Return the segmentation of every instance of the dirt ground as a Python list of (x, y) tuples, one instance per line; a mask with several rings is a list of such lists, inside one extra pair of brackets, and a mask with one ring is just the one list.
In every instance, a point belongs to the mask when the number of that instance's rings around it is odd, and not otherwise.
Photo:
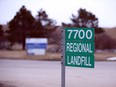
[[(8, 51), (2, 50), (4, 51), (0, 51), (0, 58), (7, 59), (25, 59), (40, 60), (60, 60), (61, 58), (61, 54), (59, 53), (45, 53), (47, 54), (43, 56), (39, 56), (27, 55), (26, 51), (19, 50), (17, 51)], [(116, 57), (116, 53), (110, 52), (97, 52), (93, 55), (95, 56), (95, 60), (100, 61), (104, 61), (108, 59), (106, 58), (115, 57)]]

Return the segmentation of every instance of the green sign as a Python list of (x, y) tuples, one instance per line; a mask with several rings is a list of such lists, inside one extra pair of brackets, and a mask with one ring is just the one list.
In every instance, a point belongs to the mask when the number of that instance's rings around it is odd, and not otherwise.
[(64, 44), (65, 47), (64, 48), (65, 53), (64, 51), (65, 59), (65, 65), (68, 66), (81, 67), (94, 68), (94, 28), (65, 28), (64, 31), (65, 36), (64, 39), (65, 43)]

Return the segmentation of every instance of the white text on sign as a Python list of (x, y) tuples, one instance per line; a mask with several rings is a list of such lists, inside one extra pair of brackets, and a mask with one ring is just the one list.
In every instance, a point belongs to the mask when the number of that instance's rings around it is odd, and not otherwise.
[(91, 45), (92, 47), (92, 44), (90, 43), (66, 43), (66, 51), (69, 52), (77, 52), (81, 53), (82, 52), (89, 53), (93, 53)]
[(73, 34), (73, 36), (75, 40), (78, 36), (79, 39), (84, 39), (86, 36), (87, 39), (91, 39), (93, 35), (91, 30), (87, 30), (86, 32), (83, 30), (68, 30), (69, 33), (68, 38), (70, 39)]

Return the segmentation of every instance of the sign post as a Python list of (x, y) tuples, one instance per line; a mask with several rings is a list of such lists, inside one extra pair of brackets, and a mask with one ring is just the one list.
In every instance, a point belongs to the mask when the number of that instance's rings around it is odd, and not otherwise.
[(65, 87), (65, 49), (64, 51), (65, 47), (65, 43), (64, 45), (65, 41), (65, 31), (63, 29), (62, 34), (62, 39), (61, 43), (62, 47), (61, 52), (62, 50), (61, 59), (61, 87)]
[(63, 29), (63, 36), (62, 34), (63, 38), (62, 40), (63, 44), (62, 46), (63, 51), (62, 58), (62, 72), (61, 87), (65, 87), (65, 66), (78, 67), (93, 68), (94, 68), (94, 28), (67, 28)]

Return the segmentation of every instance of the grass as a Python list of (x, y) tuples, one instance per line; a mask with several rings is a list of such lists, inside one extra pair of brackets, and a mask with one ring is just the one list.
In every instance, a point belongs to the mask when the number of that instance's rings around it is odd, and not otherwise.
[(111, 57), (116, 57), (116, 53), (110, 52), (98, 52), (100, 53), (95, 53), (95, 60), (102, 61), (106, 60)]
[(107, 35), (108, 35), (112, 38), (116, 40), (116, 27), (112, 28), (107, 29), (107, 28), (104, 29)]
[(28, 59), (41, 60), (60, 60), (60, 57), (61, 55), (57, 53), (47, 53), (44, 55), (39, 55), (41, 56), (35, 55), (36, 56), (32, 55), (27, 55), (26, 51), (0, 51), (0, 58), (5, 59), (10, 59), (8, 58), (13, 59)]
[[(27, 55), (26, 51), (21, 51), (23, 50), (19, 51), (0, 51), (0, 58), (3, 59), (25, 59), (38, 60), (60, 60), (61, 58), (61, 54), (59, 53), (46, 53), (46, 55), (41, 56)], [(108, 59), (106, 58), (112, 57), (116, 57), (116, 53), (108, 52), (99, 52), (94, 54), (95, 58), (95, 60), (100, 61), (104, 61)]]

